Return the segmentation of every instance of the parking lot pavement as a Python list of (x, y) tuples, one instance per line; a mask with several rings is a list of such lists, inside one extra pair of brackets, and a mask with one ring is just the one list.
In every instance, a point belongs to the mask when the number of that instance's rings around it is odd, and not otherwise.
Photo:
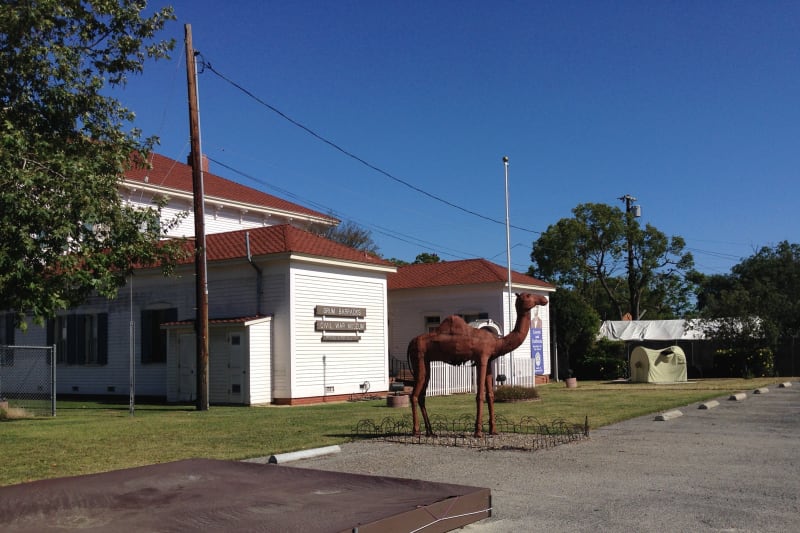
[(341, 453), (296, 462), (297, 467), (399, 477), (488, 487), (492, 490), (493, 516), (463, 529), (476, 532), (557, 531), (745, 531), (749, 532), (800, 531), (800, 385), (794, 382), (792, 387), (778, 388), (777, 383), (758, 395), (748, 391), (745, 399), (718, 398), (719, 406), (702, 410), (699, 403), (678, 408), (682, 415), (657, 422), (656, 413), (591, 431), (590, 439), (535, 452), (495, 451), (364, 441), (343, 445)]

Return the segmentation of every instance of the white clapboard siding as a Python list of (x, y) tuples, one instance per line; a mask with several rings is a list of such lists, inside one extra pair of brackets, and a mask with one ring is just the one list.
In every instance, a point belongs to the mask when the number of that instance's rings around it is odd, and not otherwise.
[(288, 272), (273, 273), (269, 274), (265, 273), (263, 283), (264, 294), (262, 304), (264, 313), (272, 316), (272, 342), (271, 346), (272, 358), (272, 385), (271, 398), (291, 398), (291, 374), (292, 362), (291, 358), (292, 350), (289, 280)]
[[(286, 223), (279, 218), (266, 218), (258, 213), (242, 212), (238, 209), (230, 208), (217, 209), (217, 205), (212, 202), (206, 202), (205, 209), (205, 234), (212, 234), (268, 226), (273, 223)], [(162, 210), (162, 220), (170, 221), (188, 212), (188, 216), (183, 216), (175, 227), (171, 228), (168, 233), (168, 237), (194, 237), (194, 218), (192, 214), (193, 206), (191, 202), (183, 199), (172, 199)], [(134, 193), (129, 198), (129, 203), (134, 206), (146, 208), (154, 206), (151, 195), (143, 197)]]
[(272, 326), (272, 319), (268, 318), (256, 324), (251, 325), (248, 329), (249, 351), (249, 366), (247, 388), (249, 392), (248, 404), (252, 405), (267, 404), (272, 402), (272, 375), (271, 368), (272, 352), (271, 348)]
[[(385, 282), (382, 274), (371, 276), (362, 272), (358, 277), (342, 269), (306, 267), (294, 270), (292, 284), (294, 303), (292, 309), (293, 345), (292, 398), (323, 396), (327, 394), (347, 394), (361, 392), (359, 385), (369, 381), (371, 391), (385, 391), (388, 387), (388, 369), (386, 335)], [(314, 315), (314, 308), (319, 305), (366, 308), (366, 330), (358, 334), (361, 340), (354, 342), (324, 342), (320, 331), (315, 331), (315, 321), (323, 319)]]

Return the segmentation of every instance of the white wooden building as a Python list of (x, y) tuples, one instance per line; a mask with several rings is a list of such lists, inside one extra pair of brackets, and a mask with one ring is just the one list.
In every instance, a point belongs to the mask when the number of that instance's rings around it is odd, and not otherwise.
[[(318, 236), (338, 223), (337, 219), (205, 172), (204, 177), (209, 298), (209, 396), (211, 403), (304, 403), (346, 398), (364, 391), (366, 383), (373, 392), (388, 390), (386, 276), (396, 270), (391, 263)], [(129, 395), (132, 363), (136, 395), (166, 398), (171, 401), (194, 401), (196, 394), (194, 335), (195, 293), (193, 260), (189, 259), (168, 279), (157, 269), (138, 269), (116, 299), (90, 298), (84, 305), (63, 313), (44, 327), (31, 326), (25, 334), (4, 325), (3, 340), (6, 344), (57, 345), (57, 394), (104, 395)], [(135, 205), (150, 206), (157, 197), (168, 198), (165, 219), (192, 208), (191, 166), (154, 154), (151, 169), (130, 171), (121, 185), (122, 199)], [(189, 216), (171, 234), (177, 237), (194, 236), (193, 217)]]
[[(509, 316), (508, 269), (484, 259), (467, 260), (402, 266), (389, 279), (390, 366), (395, 372), (406, 363), (408, 342), (414, 337), (433, 329), (447, 316), (458, 315), (477, 327), (486, 327), (503, 336), (513, 327), (516, 318), (512, 293)], [(550, 310), (548, 305), (533, 309), (531, 332), (522, 345), (509, 355), (496, 360), (495, 376), (506, 375), (506, 384), (529, 386), (547, 381), (551, 373), (550, 338)], [(428, 394), (433, 395), (472, 391), (474, 386), (472, 366), (454, 366), (434, 362)], [(538, 279), (512, 271), (512, 292), (531, 292), (547, 296), (555, 291), (555, 287)]]

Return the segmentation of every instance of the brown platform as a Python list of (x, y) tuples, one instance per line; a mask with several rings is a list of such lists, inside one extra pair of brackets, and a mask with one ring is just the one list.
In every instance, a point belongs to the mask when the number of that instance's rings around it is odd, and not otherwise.
[(487, 518), (491, 513), (490, 489), (484, 488), (383, 477), (338, 473), (275, 465), (201, 459), (194, 459), (91, 475), (38, 481), (0, 488), (0, 530), (7, 532), (63, 532), (67, 530), (128, 532), (229, 531), (298, 532), (372, 532), (417, 531), (421, 533), (444, 532)]

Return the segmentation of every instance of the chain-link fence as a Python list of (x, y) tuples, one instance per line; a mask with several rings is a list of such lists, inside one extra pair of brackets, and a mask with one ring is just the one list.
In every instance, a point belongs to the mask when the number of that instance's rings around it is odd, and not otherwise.
[(9, 346), (1, 345), (0, 350), (0, 405), (8, 409), (22, 409), (27, 414), (42, 416), (56, 416), (55, 371), (55, 346)]

